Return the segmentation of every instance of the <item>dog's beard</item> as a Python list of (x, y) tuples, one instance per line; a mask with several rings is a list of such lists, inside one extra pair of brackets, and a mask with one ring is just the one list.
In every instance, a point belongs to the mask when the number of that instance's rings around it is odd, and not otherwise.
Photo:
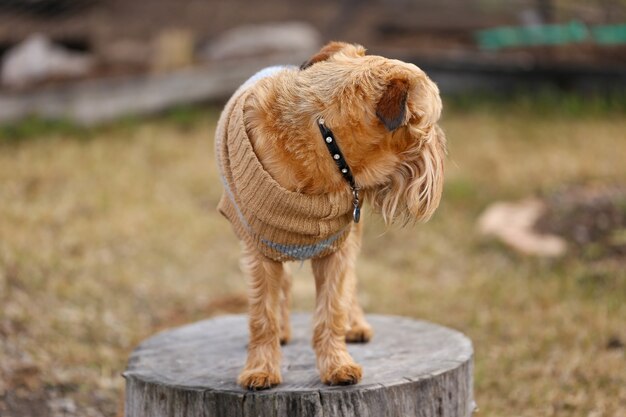
[(386, 224), (399, 224), (403, 226), (413, 222), (425, 222), (430, 218), (438, 206), (440, 201), (443, 185), (444, 168), (443, 163), (446, 152), (445, 147), (445, 138), (439, 126), (434, 126), (421, 142), (401, 154), (401, 162), (391, 175), (389, 181), (379, 189), (366, 190), (366, 197), (375, 211), (380, 212)]

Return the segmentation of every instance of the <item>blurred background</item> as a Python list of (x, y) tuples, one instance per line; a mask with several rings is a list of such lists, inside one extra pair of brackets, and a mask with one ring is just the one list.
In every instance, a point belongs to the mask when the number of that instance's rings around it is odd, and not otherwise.
[[(481, 416), (623, 416), (626, 412), (626, 29), (625, 0), (520, 0), (504, 2), (492, 0), (265, 1), (135, 0), (0, 0), (0, 417), (123, 416), (124, 362), (135, 345), (158, 330), (219, 314), (246, 312), (246, 286), (238, 266), (239, 246), (228, 224), (215, 210), (221, 191), (213, 156), (213, 134), (221, 106), (239, 84), (265, 65), (303, 62), (330, 39), (361, 43), (372, 53), (412, 62), (424, 69), (439, 86), (445, 103), (442, 125), (450, 141), (445, 190), (440, 209), (429, 223), (406, 228), (386, 227), (374, 213), (366, 213), (365, 239), (358, 269), (362, 302), (368, 312), (403, 315), (448, 325), (466, 333), (475, 344), (475, 393)], [(314, 300), (314, 287), (309, 267), (294, 265), (294, 310), (311, 310)]]

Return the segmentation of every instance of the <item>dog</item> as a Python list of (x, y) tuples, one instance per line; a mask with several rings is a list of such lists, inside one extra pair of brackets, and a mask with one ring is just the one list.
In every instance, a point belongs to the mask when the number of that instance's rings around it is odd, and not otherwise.
[(281, 345), (290, 340), (289, 313), (291, 278), (286, 261), (311, 259), (316, 288), (316, 305), (314, 315), (313, 345), (321, 381), (329, 385), (357, 384), (362, 378), (362, 369), (349, 354), (345, 342), (369, 342), (374, 333), (357, 301), (355, 263), (361, 244), (360, 210), (364, 200), (389, 224), (428, 220), (438, 206), (442, 193), (446, 139), (438, 124), (442, 105), (437, 86), (415, 65), (366, 53), (363, 46), (331, 41), (300, 67), (273, 67), (260, 72), (243, 85), (230, 99), (219, 119), (216, 134), (216, 155), (225, 191), (218, 208), (230, 221), (243, 246), (242, 266), (249, 279), (249, 342), (246, 362), (237, 382), (246, 389), (257, 390), (271, 388), (281, 383)]

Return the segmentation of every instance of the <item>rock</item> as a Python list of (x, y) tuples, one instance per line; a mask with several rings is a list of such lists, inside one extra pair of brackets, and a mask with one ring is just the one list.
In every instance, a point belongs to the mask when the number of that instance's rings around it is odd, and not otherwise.
[(92, 57), (86, 54), (73, 52), (52, 43), (46, 36), (39, 34), (34, 34), (7, 52), (2, 64), (1, 77), (2, 84), (12, 87), (24, 87), (52, 77), (75, 77), (87, 74), (92, 68), (94, 63)]
[(626, 259), (626, 186), (618, 184), (591, 184), (564, 186), (543, 198), (548, 209), (541, 217), (534, 227), (541, 233), (547, 233), (561, 236), (568, 241), (572, 253), (584, 256), (590, 260), (611, 257), (619, 259)]
[(536, 199), (528, 199), (513, 203), (506, 203), (502, 202), (494, 203), (485, 210), (478, 220), (478, 227), (481, 234), (494, 236), (510, 247), (523, 254), (550, 257), (557, 257), (565, 254), (567, 247), (565, 240), (558, 236), (547, 234), (539, 234), (534, 229), (534, 225), (546, 209), (545, 203)]
[(212, 60), (217, 60), (261, 56), (274, 53), (293, 54), (299, 54), (304, 53), (311, 54), (317, 51), (321, 44), (321, 37), (315, 28), (307, 23), (297, 22), (287, 22), (283, 23), (238, 26), (223, 33), (212, 42), (200, 54), (201, 58)]

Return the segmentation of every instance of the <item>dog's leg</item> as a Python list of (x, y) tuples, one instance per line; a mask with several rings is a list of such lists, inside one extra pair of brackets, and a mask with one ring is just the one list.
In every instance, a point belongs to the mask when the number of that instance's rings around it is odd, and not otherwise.
[(340, 385), (355, 384), (361, 379), (362, 373), (361, 367), (355, 363), (347, 350), (346, 343), (346, 333), (349, 323), (349, 314), (351, 299), (348, 278), (349, 269), (354, 267), (355, 258), (358, 251), (358, 244), (351, 233), (344, 245), (335, 253), (320, 259), (313, 259), (312, 264), (316, 285), (316, 307), (314, 321), (313, 345), (317, 356), (317, 365), (323, 382), (330, 385)]
[(351, 301), (349, 315), (349, 328), (346, 334), (346, 341), (350, 343), (366, 343), (370, 341), (373, 336), (373, 330), (370, 324), (366, 321), (364, 313), (358, 301), (357, 294), (357, 278), (354, 271), (349, 271), (347, 278)]
[(284, 269), (282, 263), (273, 261), (264, 257), (248, 245), (244, 245), (244, 254), (242, 260), (242, 266), (248, 275), (249, 283), (249, 327), (250, 337), (248, 347), (248, 354), (245, 366), (239, 376), (238, 382), (242, 387), (254, 390), (267, 389), (281, 383), (280, 366), (281, 355), (279, 338), (280, 334), (279, 300)]
[[(370, 341), (373, 336), (373, 329), (366, 320), (362, 309), (358, 301), (357, 290), (357, 278), (354, 263), (349, 263), (346, 278), (350, 298), (349, 317), (349, 328), (346, 334), (346, 341), (350, 343), (365, 343)], [(362, 223), (358, 223), (353, 226), (351, 233), (351, 237), (356, 247), (357, 255), (360, 250), (362, 235)]]
[(287, 265), (285, 263), (281, 282), (281, 291), (280, 310), (281, 314), (280, 331), (280, 341), (281, 345), (288, 343), (291, 338), (290, 313), (291, 296), (292, 278), (291, 273)]

